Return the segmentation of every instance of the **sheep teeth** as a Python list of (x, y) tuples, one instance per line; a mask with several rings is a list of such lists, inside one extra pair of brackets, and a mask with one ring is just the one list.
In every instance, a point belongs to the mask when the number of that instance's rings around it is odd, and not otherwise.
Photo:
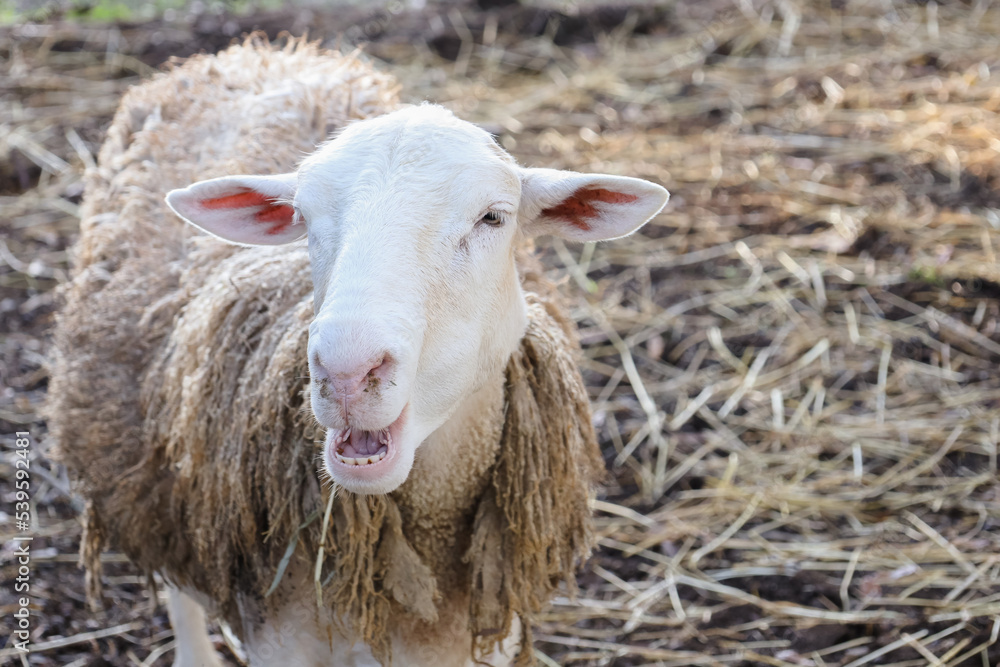
[(388, 451), (384, 450), (372, 456), (358, 458), (345, 456), (338, 452), (335, 453), (338, 460), (347, 465), (358, 466), (376, 463), (382, 460), (386, 455)]

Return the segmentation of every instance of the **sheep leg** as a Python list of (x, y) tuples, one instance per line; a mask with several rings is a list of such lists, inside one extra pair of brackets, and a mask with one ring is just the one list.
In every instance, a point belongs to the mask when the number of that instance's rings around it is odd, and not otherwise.
[(208, 634), (206, 614), (200, 604), (179, 589), (169, 585), (167, 587), (168, 599), (167, 608), (176, 643), (173, 667), (223, 667), (215, 652)]

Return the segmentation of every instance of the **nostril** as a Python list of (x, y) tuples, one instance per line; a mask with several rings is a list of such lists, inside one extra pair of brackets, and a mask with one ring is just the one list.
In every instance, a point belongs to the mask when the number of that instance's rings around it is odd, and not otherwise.
[(387, 351), (381, 355), (368, 372), (368, 376), (383, 377), (392, 369), (392, 357)]
[(394, 366), (393, 360), (390, 354), (387, 352), (380, 355), (377, 360), (370, 368), (364, 377), (362, 382), (364, 385), (363, 390), (366, 392), (373, 388), (379, 387), (383, 381), (389, 380)]
[(317, 380), (327, 380), (330, 378), (330, 374), (322, 360), (318, 352), (312, 354), (310, 369), (310, 373), (313, 378)]

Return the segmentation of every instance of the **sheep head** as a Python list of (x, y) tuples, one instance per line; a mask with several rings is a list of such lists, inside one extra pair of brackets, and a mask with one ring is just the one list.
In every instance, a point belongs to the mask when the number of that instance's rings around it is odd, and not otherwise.
[(438, 106), (423, 104), (351, 124), (305, 159), (295, 173), (269, 176), (231, 176), (202, 181), (167, 194), (168, 205), (188, 222), (227, 241), (248, 245), (276, 245), (307, 239), (314, 286), (314, 319), (310, 325), (308, 350), (313, 414), (327, 430), (322, 462), (332, 479), (354, 493), (390, 493), (408, 478), (418, 446), (503, 368), (526, 330), (526, 309), (515, 264), (515, 249), (521, 238), (547, 233), (577, 241), (593, 241), (629, 235), (662, 209), (669, 197), (666, 189), (640, 179), (520, 167), (487, 133)]

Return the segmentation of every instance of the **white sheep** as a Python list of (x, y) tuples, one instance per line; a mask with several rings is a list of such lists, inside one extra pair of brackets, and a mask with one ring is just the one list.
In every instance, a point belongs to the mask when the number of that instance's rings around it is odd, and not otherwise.
[[(175, 666), (216, 665), (201, 606), (230, 622), (253, 665), (453, 665), (530, 663), (530, 617), (572, 573), (591, 545), (587, 500), (599, 465), (584, 388), (573, 363), (575, 340), (550, 287), (519, 248), (538, 233), (586, 242), (628, 235), (662, 209), (669, 195), (662, 187), (637, 179), (521, 167), (482, 130), (435, 105), (396, 108), (391, 80), (358, 61), (296, 41), (283, 50), (252, 42), (212, 57), (200, 57), (135, 89), (125, 98), (88, 185), (76, 272), (59, 319), (49, 413), (52, 432), (89, 505), (83, 555), (94, 574), (100, 551), (109, 543), (170, 582), (170, 614), (177, 638)], [(169, 208), (211, 237), (177, 221), (162, 204), (165, 192)], [(332, 128), (335, 138), (312, 150)], [(289, 172), (303, 151), (313, 151)]]

